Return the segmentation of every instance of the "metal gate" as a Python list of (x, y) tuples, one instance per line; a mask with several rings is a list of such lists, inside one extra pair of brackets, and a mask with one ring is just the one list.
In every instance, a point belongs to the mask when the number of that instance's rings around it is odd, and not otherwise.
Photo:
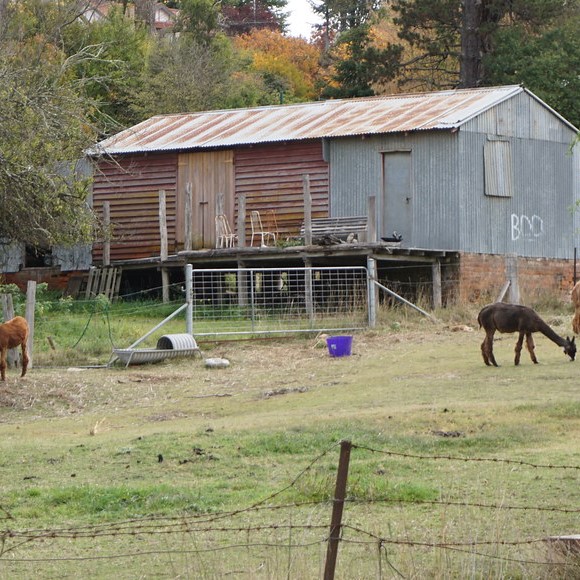
[(369, 323), (368, 299), (370, 286), (367, 269), (363, 267), (310, 267), (304, 268), (201, 269), (192, 271), (192, 329), (195, 337), (225, 337), (229, 335), (261, 335), (286, 334), (300, 332), (336, 332), (365, 329)]

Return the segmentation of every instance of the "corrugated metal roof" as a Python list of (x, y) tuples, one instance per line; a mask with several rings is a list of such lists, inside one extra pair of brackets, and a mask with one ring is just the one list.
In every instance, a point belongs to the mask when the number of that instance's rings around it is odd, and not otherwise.
[(353, 99), (324, 101), (299, 104), (155, 116), (96, 145), (88, 154), (108, 153), (113, 154), (223, 147), (261, 143), (359, 135), (458, 128), (476, 115), (525, 90), (519, 86), (505, 86)]

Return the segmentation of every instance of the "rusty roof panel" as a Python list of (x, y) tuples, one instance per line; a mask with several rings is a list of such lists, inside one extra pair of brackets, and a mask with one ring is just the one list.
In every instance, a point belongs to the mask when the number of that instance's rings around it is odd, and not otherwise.
[(364, 98), (324, 101), (299, 104), (155, 116), (96, 145), (88, 154), (112, 154), (222, 147), (262, 143), (360, 135), (458, 128), (473, 117), (524, 90), (521, 86), (507, 86)]

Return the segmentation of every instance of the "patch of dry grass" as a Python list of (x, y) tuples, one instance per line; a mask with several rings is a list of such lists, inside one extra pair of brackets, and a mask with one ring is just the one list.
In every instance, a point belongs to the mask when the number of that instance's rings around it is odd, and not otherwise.
[[(500, 338), (495, 348), (500, 368), (485, 367), (479, 349), (484, 335), (463, 319), (433, 323), (414, 319), (393, 331), (385, 327), (355, 335), (351, 357), (331, 358), (316, 337), (201, 345), (207, 356), (227, 358), (232, 364), (226, 369), (207, 369), (199, 359), (172, 359), (156, 365), (91, 369), (33, 369), (23, 380), (11, 369), (6, 385), (0, 386), (0, 441), (3, 493), (0, 504), (16, 518), (7, 523), (12, 528), (90, 524), (154, 515), (190, 516), (194, 513), (246, 507), (287, 486), (312, 460), (340, 439), (350, 438), (355, 444), (416, 455), (448, 455), (479, 458), (505, 458), (543, 464), (577, 464), (580, 451), (580, 397), (577, 387), (577, 363), (569, 363), (556, 345), (538, 336), (536, 351), (541, 364), (536, 366), (523, 356), (520, 367), (513, 367), (514, 335)], [(438, 498), (471, 503), (580, 506), (578, 471), (531, 470), (513, 464), (429, 462), (358, 451), (353, 454), (348, 488), (355, 497), (373, 501), (347, 507), (349, 521), (382, 537), (433, 540), (539, 537), (558, 531), (572, 531), (573, 514), (553, 512), (510, 512), (497, 508), (483, 513), (473, 506), (433, 509), (422, 505), (375, 503), (383, 497)], [(197, 552), (224, 543), (244, 545), (248, 537), (217, 539), (185, 531), (177, 535), (137, 535), (138, 539), (96, 540), (90, 548), (80, 542), (51, 542), (60, 557), (88, 553), (150, 552), (134, 559), (138, 573), (211, 578), (241, 570), (239, 577), (316, 577), (326, 545), (313, 543), (311, 548), (234, 549), (237, 567), (220, 552)], [(392, 545), (388, 561), (410, 577), (503, 577), (508, 574), (542, 578), (546, 568), (457, 554)], [(282, 503), (331, 497), (338, 453), (331, 453), (305, 475), (281, 497)], [(339, 571), (345, 579), (375, 576), (380, 562), (389, 569), (385, 559), (378, 560), (376, 542), (360, 545), (342, 545)], [(276, 517), (276, 521), (328, 523), (329, 505), (313, 505)], [(71, 559), (63, 566), (70, 572), (100, 576), (92, 560), (76, 564)], [(514, 560), (542, 559), (530, 546), (500, 551)], [(20, 556), (47, 556), (47, 545), (31, 542)], [(225, 526), (264, 524), (266, 516), (253, 512), (248, 521), (227, 520)], [(288, 527), (268, 538), (281, 547), (290, 541)], [(11, 563), (10, 571), (25, 578), (27, 564)], [(323, 531), (313, 535), (302, 530), (304, 544), (325, 536)], [(57, 565), (43, 564), (46, 574)], [(105, 564), (101, 578), (113, 569)]]

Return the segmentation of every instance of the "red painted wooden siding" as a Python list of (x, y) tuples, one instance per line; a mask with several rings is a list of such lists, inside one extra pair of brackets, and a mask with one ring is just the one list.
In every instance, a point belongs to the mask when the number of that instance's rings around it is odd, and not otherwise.
[[(303, 195), (303, 174), (309, 174), (313, 217), (327, 217), (329, 209), (329, 176), (328, 165), (323, 159), (321, 140), (262, 145), (240, 148), (235, 150), (235, 180), (236, 202), (239, 195), (245, 195), (247, 216), (251, 210), (260, 210), (265, 228), (272, 228), (274, 218), (280, 235), (298, 235), (304, 214)], [(246, 218), (247, 239), (249, 240), (249, 218)]]
[[(165, 189), (169, 253), (175, 252), (175, 207), (177, 172), (177, 153), (165, 154), (134, 155), (118, 157), (113, 161), (101, 160), (94, 177), (93, 192), (93, 205), (97, 215), (102, 216), (104, 201), (109, 201), (113, 236), (111, 243), (111, 261), (119, 261), (156, 256), (160, 255), (159, 212), (159, 191)], [(95, 244), (93, 251), (93, 261), (97, 264), (103, 261), (103, 244)]]

